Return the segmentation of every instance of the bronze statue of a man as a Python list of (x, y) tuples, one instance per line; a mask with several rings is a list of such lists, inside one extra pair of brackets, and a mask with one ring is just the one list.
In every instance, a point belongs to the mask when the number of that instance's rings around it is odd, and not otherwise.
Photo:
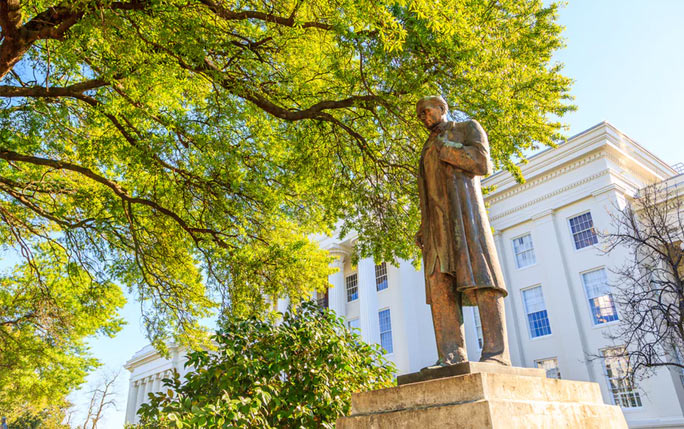
[(478, 306), (482, 324), (483, 342), (481, 361), (511, 365), (507, 342), (503, 299), (507, 294), (481, 192), (480, 177), (491, 173), (492, 165), (489, 156), (489, 145), (486, 133), (477, 121), (453, 122), (446, 119), (448, 108), (446, 101), (440, 96), (422, 98), (417, 104), (417, 116), (431, 133), (422, 150), (418, 183), (422, 219), (416, 242), (422, 249), (424, 264), (427, 302), (431, 308), (440, 365), (449, 365), (467, 361), (462, 310), (463, 305)]

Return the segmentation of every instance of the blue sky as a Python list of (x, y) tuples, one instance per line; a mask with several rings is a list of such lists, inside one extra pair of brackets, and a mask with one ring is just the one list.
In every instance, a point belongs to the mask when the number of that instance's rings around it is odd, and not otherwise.
[[(578, 110), (565, 117), (564, 121), (569, 125), (568, 136), (578, 133), (604, 120), (609, 122), (669, 164), (684, 162), (684, 143), (680, 129), (684, 121), (684, 50), (681, 44), (684, 39), (684, 27), (680, 22), (684, 12), (684, 0), (575, 0), (560, 11), (560, 23), (566, 27), (564, 34), (567, 47), (555, 55), (556, 60), (565, 63), (564, 73), (575, 80), (572, 91)], [(119, 369), (133, 354), (147, 343), (140, 322), (139, 305), (130, 297), (123, 314), (129, 324), (113, 339), (97, 339), (92, 342), (92, 351), (109, 368)], [(119, 411), (110, 413), (104, 428), (121, 428), (123, 424), (129, 373), (123, 369), (119, 382)], [(77, 404), (85, 400), (81, 395), (73, 395)]]
[(684, 148), (681, 127), (684, 123), (684, 50), (681, 45), (684, 40), (684, 26), (680, 23), (684, 12), (684, 2), (679, 0), (576, 0), (571, 2), (560, 12), (560, 23), (566, 27), (564, 34), (567, 46), (554, 57), (565, 64), (565, 74), (575, 80), (572, 91), (578, 110), (563, 118), (570, 127), (569, 135), (574, 135), (605, 119), (657, 156), (669, 163), (684, 162)]

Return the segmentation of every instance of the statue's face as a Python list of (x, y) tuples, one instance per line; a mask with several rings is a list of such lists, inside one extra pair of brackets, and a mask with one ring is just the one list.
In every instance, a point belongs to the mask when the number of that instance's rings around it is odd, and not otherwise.
[(431, 129), (435, 126), (443, 121), (444, 113), (440, 106), (429, 103), (425, 103), (422, 108), (418, 113), (419, 120), (423, 123), (426, 128)]

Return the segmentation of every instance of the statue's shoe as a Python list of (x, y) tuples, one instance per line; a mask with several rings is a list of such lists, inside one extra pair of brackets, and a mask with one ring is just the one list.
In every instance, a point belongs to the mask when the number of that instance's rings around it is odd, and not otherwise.
[(467, 359), (463, 359), (456, 361), (449, 360), (445, 361), (438, 359), (438, 360), (434, 365), (425, 367), (420, 370), (421, 372), (450, 366), (469, 361)]
[(485, 363), (493, 363), (505, 366), (511, 366), (510, 359), (505, 358), (502, 353), (492, 354), (485, 354), (484, 351), (479, 361)]

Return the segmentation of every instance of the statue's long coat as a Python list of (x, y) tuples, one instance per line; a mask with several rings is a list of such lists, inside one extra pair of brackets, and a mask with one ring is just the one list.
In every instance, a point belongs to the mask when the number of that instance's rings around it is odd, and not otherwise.
[[(422, 218), (421, 227), (427, 303), (432, 303), (428, 278), (435, 269), (453, 276), (458, 291), (463, 293), (463, 305), (476, 305), (472, 292), (476, 289), (487, 288), (500, 290), (504, 296), (507, 294), (481, 192), (480, 177), (491, 173), (492, 167), (489, 155), (489, 145), (486, 133), (476, 120), (462, 122), (447, 122), (439, 125), (430, 135), (423, 148), (420, 161), (419, 193)], [(456, 148), (451, 142), (463, 143), (463, 148)]]

